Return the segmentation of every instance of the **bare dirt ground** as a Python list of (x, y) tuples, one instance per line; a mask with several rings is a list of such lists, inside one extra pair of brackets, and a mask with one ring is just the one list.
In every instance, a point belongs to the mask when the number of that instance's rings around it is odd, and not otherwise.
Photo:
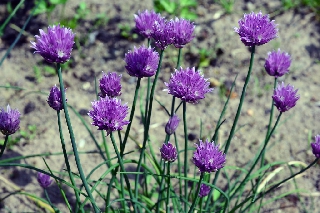
[[(237, 73), (235, 97), (231, 99), (219, 140), (221, 144), (228, 136), (235, 114), (244, 80), (249, 64), (250, 52), (241, 42), (233, 29), (243, 14), (251, 11), (269, 13), (279, 26), (279, 37), (265, 45), (257, 47), (252, 75), (238, 130), (231, 144), (227, 158), (227, 166), (243, 167), (258, 152), (265, 135), (271, 101), (273, 78), (267, 75), (263, 67), (268, 51), (280, 48), (292, 56), (292, 64), (289, 74), (279, 80), (298, 87), (300, 98), (296, 107), (283, 115), (283, 119), (272, 140), (266, 155), (267, 162), (282, 161), (300, 161), (308, 164), (313, 161), (314, 157), (311, 151), (308, 139), (320, 133), (320, 84), (320, 25), (314, 13), (303, 7), (294, 10), (282, 11), (280, 1), (275, 0), (243, 1), (236, 1), (233, 14), (225, 14), (221, 7), (209, 0), (198, 0), (199, 5), (195, 11), (199, 18), (195, 20), (196, 27), (194, 40), (183, 49), (183, 67), (198, 67), (200, 62), (199, 49), (204, 48), (212, 52), (208, 56), (210, 62), (208, 66), (201, 68), (207, 78), (213, 78), (229, 88)], [(86, 113), (91, 107), (91, 101), (95, 100), (94, 77), (101, 78), (101, 71), (115, 71), (123, 75), (121, 100), (131, 106), (135, 82), (125, 71), (124, 54), (135, 46), (146, 44), (142, 38), (125, 38), (120, 35), (119, 23), (134, 28), (133, 14), (146, 9), (152, 9), (152, 0), (121, 1), (111, 0), (106, 1), (90, 0), (85, 2), (91, 11), (85, 20), (81, 21), (75, 31), (78, 37), (89, 35), (89, 39), (80, 49), (75, 46), (70, 66), (63, 71), (67, 92), (68, 104), (83, 116), (86, 121), (91, 122)], [(0, 106), (4, 107), (9, 103), (11, 107), (19, 109), (21, 113), (21, 130), (27, 130), (29, 125), (36, 125), (35, 137), (22, 139), (10, 149), (5, 150), (4, 158), (49, 152), (51, 153), (62, 152), (58, 132), (56, 113), (46, 104), (47, 94), (52, 86), (59, 83), (56, 75), (46, 75), (38, 82), (34, 73), (35, 66), (43, 67), (47, 65), (39, 55), (34, 55), (29, 43), (40, 29), (46, 29), (48, 25), (46, 15), (40, 15), (33, 18), (27, 27), (26, 32), (1, 66), (0, 86), (10, 85), (25, 89), (19, 90), (0, 88)], [(261, 212), (303, 212), (303, 203), (310, 212), (316, 212), (319, 208), (319, 167), (315, 166), (296, 180), (303, 199), (299, 201), (296, 195), (289, 195), (265, 206)], [(225, 96), (221, 94), (219, 87), (197, 105), (188, 105), (189, 133), (194, 134), (195, 138), (199, 138), (200, 118), (204, 124), (203, 137), (211, 135), (223, 106)], [(28, 192), (45, 197), (36, 181), (36, 172), (27, 169), (10, 167), (0, 169), (0, 176)], [(170, 47), (165, 53), (165, 58), (159, 83), (157, 89), (156, 98), (169, 108), (172, 98), (164, 92), (164, 82), (168, 81), (170, 74), (175, 66), (177, 51)], [(5, 200), (0, 208), (0, 212), (40, 212), (44, 211), (22, 195), (15, 195)], [(167, 121), (166, 114), (156, 102), (152, 122), (151, 139), (155, 148), (160, 147), (164, 133), (164, 126)], [(71, 113), (75, 135), (80, 151), (96, 151), (97, 147), (75, 114)], [(0, 42), (0, 57), (2, 57), (17, 35), (17, 31), (8, 26)], [(102, 160), (99, 154), (81, 154), (81, 160), (86, 174)], [(62, 171), (65, 167), (62, 155), (44, 157), (53, 171)], [(48, 191), (53, 201), (60, 209), (65, 209), (58, 187), (54, 184)], [(106, 25), (97, 29), (91, 29), (94, 14), (105, 13), (109, 19)], [(27, 2), (24, 8), (12, 22), (21, 28), (25, 22), (31, 7)], [(143, 129), (139, 122), (140, 114), (137, 110), (131, 134), (139, 141), (142, 137)], [(47, 169), (41, 157), (25, 159), (19, 162), (30, 164), (42, 169)], [(278, 188), (271, 197), (276, 197), (282, 193), (295, 190), (294, 183), (290, 182)], [(69, 0), (66, 6), (65, 15), (72, 17), (78, 4), (77, 0)], [(16, 190), (9, 184), (0, 180), (0, 197)], [(290, 175), (290, 169), (286, 168), (274, 177), (273, 181), (278, 181)], [(0, 1), (0, 18), (1, 22), (7, 17), (6, 4)], [(57, 13), (52, 14), (49, 25), (59, 21)], [(126, 151), (137, 150), (136, 144), (129, 142)], [(183, 136), (183, 128), (181, 124), (177, 131), (179, 137)], [(222, 177), (217, 186), (223, 188), (225, 182)], [(90, 127), (100, 140), (100, 134), (94, 127)], [(104, 171), (98, 171), (92, 178), (98, 178)], [(67, 189), (67, 197), (72, 198), (72, 190)], [(70, 156), (71, 163), (75, 169), (74, 158)], [(67, 150), (73, 150), (68, 142)], [(191, 147), (196, 140), (190, 142)], [(145, 79), (141, 84), (146, 85)]]

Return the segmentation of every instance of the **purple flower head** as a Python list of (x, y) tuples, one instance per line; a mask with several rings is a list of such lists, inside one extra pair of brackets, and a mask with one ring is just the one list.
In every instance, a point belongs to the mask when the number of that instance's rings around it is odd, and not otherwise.
[(73, 33), (71, 29), (63, 27), (53, 25), (52, 27), (48, 26), (48, 32), (46, 33), (40, 29), (40, 36), (36, 35), (35, 37), (37, 41), (35, 42), (31, 42), (32, 46), (31, 47), (35, 49), (35, 53), (39, 53), (47, 62), (54, 63), (54, 62), (59, 63), (64, 63), (70, 59), (71, 55), (72, 48), (74, 43), (74, 38), (75, 34)]
[(134, 16), (135, 20), (136, 28), (139, 34), (140, 34), (147, 38), (150, 38), (153, 32), (153, 26), (155, 22), (161, 22), (165, 19), (159, 14), (157, 14), (153, 11), (150, 11), (150, 13), (147, 9), (146, 11), (142, 12), (139, 11), (137, 16), (136, 13)]
[(174, 21), (172, 19), (171, 21), (173, 25), (173, 29), (174, 37), (173, 45), (177, 48), (182, 48), (194, 38), (193, 33), (195, 28), (194, 24), (187, 20), (183, 19), (176, 18)]
[(163, 143), (162, 147), (160, 148), (161, 156), (164, 161), (174, 162), (177, 158), (177, 152), (176, 147), (175, 147), (169, 142), (167, 143)]
[(284, 82), (281, 83), (283, 84), (278, 84), (277, 88), (275, 89), (272, 97), (274, 102), (274, 104), (280, 112), (284, 112), (287, 111), (296, 105), (297, 100), (298, 102), (299, 96), (297, 93), (298, 89), (294, 91), (294, 87), (289, 84), (286, 86), (285, 87)]
[(312, 151), (316, 158), (320, 158), (320, 135), (316, 135), (318, 136), (315, 136), (315, 142), (311, 143)]
[(162, 50), (163, 50), (168, 46), (172, 44), (173, 44), (175, 38), (174, 27), (173, 21), (167, 21), (163, 19), (163, 20), (156, 21), (153, 26), (153, 32), (151, 36), (155, 41), (155, 45)]
[(109, 97), (113, 97), (120, 96), (121, 94), (121, 83), (120, 83), (122, 75), (116, 75), (118, 74), (114, 72), (110, 72), (107, 74), (103, 73), (103, 77), (100, 80), (100, 89), (101, 93), (99, 93), (99, 96), (104, 98), (104, 97), (108, 96)]
[(206, 196), (210, 193), (211, 187), (205, 184), (201, 184), (200, 188), (199, 197), (201, 197), (201, 198)]
[(7, 107), (7, 111), (5, 112), (6, 111), (2, 108), (0, 108), (0, 131), (5, 135), (10, 135), (15, 133), (20, 127), (20, 112), (16, 109), (11, 109), (9, 105)]
[(200, 145), (196, 144), (197, 148), (194, 153), (193, 157), (193, 161), (196, 166), (198, 167), (200, 172), (206, 172), (210, 173), (211, 172), (215, 172), (224, 167), (224, 166), (226, 159), (225, 154), (221, 151), (219, 149), (219, 145), (215, 146), (215, 144), (207, 139), (204, 143), (202, 140), (199, 140), (199, 144)]
[(270, 15), (262, 15), (261, 10), (260, 12), (256, 14), (253, 12), (249, 14), (244, 14), (244, 17), (238, 21), (239, 27), (240, 28), (235, 28), (235, 32), (239, 33), (240, 39), (245, 45), (246, 46), (252, 46), (256, 45), (259, 46), (269, 42), (271, 40), (277, 37), (278, 28), (277, 30), (276, 25), (274, 22), (274, 20), (270, 21), (269, 16)]
[(93, 109), (89, 111), (88, 115), (93, 119), (92, 125), (97, 126), (99, 131), (100, 130), (106, 130), (108, 136), (112, 131), (122, 130), (123, 126), (128, 124), (131, 122), (127, 120), (124, 120), (128, 113), (128, 108), (127, 104), (121, 105), (121, 100), (116, 98), (110, 98), (107, 96), (104, 98), (102, 98), (98, 101), (92, 102), (92, 105)]
[[(52, 87), (49, 94), (47, 102), (50, 107), (57, 111), (62, 110), (63, 108), (62, 98), (61, 93), (58, 87), (56, 85)], [(67, 99), (66, 100), (67, 102)]]
[(209, 84), (208, 79), (205, 79), (202, 74), (198, 71), (195, 71), (195, 70), (194, 66), (192, 69), (188, 68), (184, 69), (180, 68), (180, 70), (176, 70), (171, 76), (169, 83), (164, 83), (167, 88), (168, 94), (170, 94), (180, 99), (189, 103), (198, 103), (200, 99), (204, 99), (206, 93), (210, 92), (214, 89), (213, 88), (209, 88)]
[(159, 60), (159, 54), (152, 48), (147, 48), (144, 46), (142, 46), (138, 48), (134, 47), (134, 51), (129, 51), (129, 52), (125, 54), (125, 61), (127, 64), (126, 66), (127, 72), (130, 76), (139, 77), (137, 78), (150, 77), (154, 75), (155, 75), (158, 66)]
[(172, 118), (171, 116), (165, 127), (165, 130), (166, 134), (170, 135), (174, 133), (177, 128), (179, 124), (180, 120), (177, 115), (173, 115)]
[(42, 172), (38, 172), (37, 175), (37, 180), (39, 184), (42, 188), (46, 188), (50, 186), (52, 182), (53, 181), (49, 175), (41, 173)]
[(279, 48), (278, 51), (273, 51), (268, 53), (268, 57), (265, 62), (265, 64), (264, 66), (268, 74), (277, 78), (282, 76), (288, 72), (289, 72), (289, 68), (291, 63), (290, 55), (289, 54), (285, 52), (281, 52)]

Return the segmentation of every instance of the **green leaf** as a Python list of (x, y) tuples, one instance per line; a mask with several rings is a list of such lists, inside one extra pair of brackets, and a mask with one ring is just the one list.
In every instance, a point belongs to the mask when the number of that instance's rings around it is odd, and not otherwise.
[(173, 14), (175, 11), (177, 7), (177, 4), (176, 3), (169, 0), (161, 0), (160, 2), (161, 6), (165, 9), (165, 11), (171, 14)]
[(50, 75), (55, 75), (56, 74), (56, 70), (50, 66), (44, 66), (44, 72)]
[(180, 16), (183, 18), (190, 20), (194, 20), (197, 19), (197, 15), (193, 12), (192, 12), (187, 8), (182, 8)]
[(50, 4), (58, 5), (59, 4), (64, 4), (68, 1), (66, 0), (49, 0)]
[(197, 1), (193, 0), (180, 0), (180, 6), (183, 7), (196, 7), (197, 5)]

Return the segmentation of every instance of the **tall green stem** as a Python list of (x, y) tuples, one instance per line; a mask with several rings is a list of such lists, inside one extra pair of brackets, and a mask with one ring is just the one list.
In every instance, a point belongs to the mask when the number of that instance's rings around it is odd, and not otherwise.
[[(63, 153), (65, 160), (66, 165), (69, 177), (71, 182), (75, 189), (76, 187), (76, 186), (71, 170), (69, 162), (68, 157), (65, 146), (64, 137), (63, 135), (61, 123), (60, 110), (58, 110), (57, 113), (58, 121), (58, 125), (59, 129), (60, 137)], [(74, 189), (74, 191), (76, 198), (77, 203), (75, 212), (77, 212), (79, 205), (81, 205), (80, 197), (78, 192)]]
[(1, 147), (0, 158), (0, 160), (2, 156), (7, 145), (8, 141), (9, 135), (7, 135), (6, 134), (5, 139), (3, 146)]
[(192, 205), (189, 210), (188, 213), (192, 213), (194, 209), (198, 202), (199, 194), (201, 186), (201, 183), (203, 179), (204, 175), (204, 174), (202, 171), (200, 177), (198, 184), (197, 191), (196, 189), (195, 199), (192, 204)]
[[(152, 109), (155, 90), (156, 85), (161, 68), (161, 66), (164, 50), (161, 50), (160, 55), (159, 63), (151, 90), (149, 106), (147, 119), (145, 132), (144, 133), (144, 139), (137, 167), (136, 171), (138, 172), (140, 171), (142, 161), (146, 147), (146, 143), (148, 139), (151, 116)], [(140, 173), (139, 175), (139, 173), (136, 175), (135, 182), (135, 197), (138, 197), (138, 182)]]
[[(183, 114), (184, 132), (185, 145), (184, 160), (184, 177), (187, 177), (188, 167), (188, 137), (187, 128), (186, 111), (186, 103), (187, 102), (183, 101)], [(185, 199), (184, 208), (185, 212), (187, 212), (188, 196), (188, 181), (189, 180), (185, 179), (184, 187)]]
[(76, 163), (79, 173), (81, 179), (87, 193), (93, 206), (95, 213), (99, 213), (100, 211), (96, 204), (91, 192), (88, 184), (85, 177), (81, 164), (74, 135), (71, 123), (67, 106), (66, 102), (65, 91), (62, 75), (61, 66), (58, 62), (57, 65), (57, 71), (59, 79), (61, 95), (65, 116), (66, 121), (68, 128), (71, 142)]
[[(251, 54), (250, 63), (246, 79), (243, 87), (241, 96), (236, 115), (228, 138), (226, 144), (225, 148), (224, 153), (227, 154), (231, 141), (234, 135), (237, 124), (241, 113), (242, 107), (244, 100), (247, 88), (250, 78), (252, 70), (254, 58), (255, 50), (255, 46), (252, 46), (251, 49)], [(212, 189), (209, 194), (208, 197), (207, 202), (206, 200), (205, 210), (207, 210), (210, 202), (214, 191), (214, 189)], [(216, 174), (213, 183), (214, 186), (220, 174), (220, 169)]]
[(170, 179), (171, 181), (170, 174), (170, 162), (168, 162), (167, 171), (167, 195), (166, 200), (167, 198), (166, 203), (167, 206), (166, 207), (166, 212), (170, 212), (169, 204), (170, 200), (170, 190), (171, 186)]

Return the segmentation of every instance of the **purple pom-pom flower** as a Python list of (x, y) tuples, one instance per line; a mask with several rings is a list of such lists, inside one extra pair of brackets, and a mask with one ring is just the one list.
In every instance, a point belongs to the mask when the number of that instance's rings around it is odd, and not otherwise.
[(74, 43), (74, 38), (75, 34), (73, 33), (71, 29), (63, 27), (53, 25), (52, 27), (48, 26), (48, 32), (46, 33), (40, 29), (40, 36), (36, 35), (35, 37), (37, 41), (35, 42), (31, 42), (32, 46), (31, 47), (35, 49), (35, 53), (39, 53), (47, 62), (54, 63), (54, 62), (59, 63), (64, 63), (70, 59), (71, 55), (72, 48)]
[[(62, 96), (60, 91), (58, 87), (56, 85), (52, 87), (49, 94), (47, 102), (50, 107), (57, 111), (61, 110), (63, 109)], [(67, 102), (67, 99), (66, 100)]]
[(290, 55), (289, 54), (285, 52), (281, 52), (279, 48), (278, 51), (273, 51), (268, 53), (268, 57), (265, 62), (265, 64), (264, 66), (268, 74), (277, 78), (282, 76), (288, 72), (289, 72), (289, 68), (291, 63)]
[(150, 38), (154, 31), (153, 30), (153, 25), (157, 22), (161, 22), (165, 19), (159, 14), (157, 14), (153, 11), (150, 11), (150, 13), (147, 9), (146, 11), (140, 13), (139, 11), (137, 15), (136, 14), (134, 15), (135, 21), (135, 25), (138, 32), (140, 34), (147, 38)]
[(20, 112), (16, 109), (11, 109), (9, 105), (7, 107), (7, 111), (6, 111), (2, 108), (0, 108), (0, 131), (5, 135), (10, 135), (15, 133), (20, 127)]
[(174, 27), (173, 21), (167, 21), (163, 19), (164, 20), (160, 20), (154, 23), (153, 28), (152, 38), (155, 40), (155, 45), (162, 50), (163, 50), (168, 46), (172, 44), (173, 44), (175, 38)]
[(176, 147), (175, 147), (169, 142), (167, 143), (163, 143), (162, 147), (160, 148), (161, 156), (164, 161), (173, 162), (177, 159), (177, 152)]
[(174, 21), (172, 19), (171, 21), (173, 25), (173, 29), (174, 37), (173, 45), (177, 48), (182, 48), (194, 38), (193, 33), (195, 28), (194, 24), (187, 20), (183, 19), (176, 18)]
[(127, 73), (131, 76), (141, 78), (145, 77), (149, 77), (154, 76), (158, 67), (159, 59), (159, 54), (152, 48), (148, 48), (144, 46), (142, 46), (138, 48), (134, 47), (134, 51), (129, 51), (129, 52), (125, 54), (125, 62), (128, 64), (126, 65)]
[(215, 144), (207, 139), (204, 143), (202, 140), (199, 140), (199, 144), (196, 144), (197, 147), (194, 153), (193, 158), (193, 162), (198, 168), (201, 173), (206, 172), (210, 173), (211, 172), (215, 172), (224, 167), (224, 166), (226, 159), (225, 154), (221, 151), (219, 149), (219, 145), (215, 146)]
[(110, 72), (107, 74), (103, 73), (103, 75), (101, 79), (100, 78), (100, 83), (99, 88), (100, 86), (100, 91), (99, 96), (104, 98), (104, 97), (108, 96), (109, 97), (113, 97), (120, 96), (121, 94), (121, 83), (120, 83), (122, 75), (116, 75), (118, 74), (114, 72)]
[(180, 120), (177, 115), (173, 115), (172, 118), (171, 116), (165, 127), (165, 130), (166, 134), (170, 135), (174, 133), (177, 128), (179, 124)]
[(295, 106), (297, 101), (298, 101), (299, 97), (297, 94), (298, 89), (294, 91), (294, 87), (289, 84), (286, 87), (283, 81), (280, 85), (279, 83), (276, 89), (275, 89), (272, 97), (274, 102), (274, 104), (280, 112), (284, 112), (287, 111)]
[(39, 172), (37, 174), (37, 180), (39, 184), (42, 188), (46, 188), (50, 186), (52, 182), (53, 181), (49, 175)]
[(92, 102), (92, 105), (93, 109), (89, 111), (88, 115), (93, 119), (92, 125), (99, 127), (98, 128), (98, 130), (106, 130), (108, 136), (112, 131), (122, 130), (123, 126), (128, 124), (131, 122), (127, 120), (124, 120), (128, 113), (128, 108), (127, 104), (121, 105), (121, 100), (116, 98), (110, 98), (107, 96), (104, 98), (102, 98), (98, 101), (96, 101)]
[(207, 196), (209, 193), (211, 189), (211, 187), (205, 184), (201, 184), (200, 188), (199, 197), (202, 197), (200, 198)]
[(278, 30), (276, 27), (276, 23), (275, 25), (274, 20), (270, 21), (269, 16), (270, 15), (262, 15), (261, 10), (260, 12), (256, 14), (253, 12), (249, 14), (244, 14), (244, 17), (238, 21), (239, 27), (240, 28), (235, 28), (235, 32), (239, 33), (240, 39), (246, 46), (262, 45), (268, 42), (277, 37)]
[(318, 136), (315, 136), (315, 142), (311, 143), (312, 151), (316, 158), (320, 158), (320, 135), (316, 135)]
[(214, 89), (213, 88), (209, 88), (210, 83), (203, 76), (199, 71), (195, 71), (195, 70), (194, 66), (193, 68), (185, 68), (187, 69), (180, 68), (180, 70), (176, 70), (171, 76), (169, 83), (164, 82), (166, 87), (167, 87), (166, 91), (175, 97), (179, 98), (183, 101), (185, 101), (189, 103), (198, 103), (200, 99), (204, 99), (206, 93), (210, 92)]

